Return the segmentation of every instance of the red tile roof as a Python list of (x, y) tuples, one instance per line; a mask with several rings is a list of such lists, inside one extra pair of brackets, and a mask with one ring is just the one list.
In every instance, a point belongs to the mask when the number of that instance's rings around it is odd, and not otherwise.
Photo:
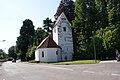
[(40, 44), (37, 48), (62, 48), (56, 44), (52, 37), (52, 35), (48, 35)]

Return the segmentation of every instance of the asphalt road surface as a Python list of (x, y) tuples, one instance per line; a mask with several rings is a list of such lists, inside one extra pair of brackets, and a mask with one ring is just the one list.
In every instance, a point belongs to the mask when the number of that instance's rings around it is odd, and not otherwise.
[(120, 63), (116, 62), (110, 63), (106, 63), (92, 64), (76, 65), (58, 65), (44, 64), (40, 64), (26, 63), (16, 62), (18, 63), (6, 62), (1, 65), (3, 66), (0, 66), (0, 80), (120, 80)]

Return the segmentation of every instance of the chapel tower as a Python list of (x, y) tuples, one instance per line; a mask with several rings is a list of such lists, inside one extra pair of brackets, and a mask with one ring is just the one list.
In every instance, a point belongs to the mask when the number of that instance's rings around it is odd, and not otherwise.
[(56, 44), (60, 46), (62, 50), (61, 49), (62, 53), (61, 51), (62, 58), (62, 61), (67, 61), (72, 60), (73, 54), (74, 53), (73, 50), (73, 41), (72, 32), (71, 25), (64, 13), (63, 11), (61, 14), (56, 21), (56, 22), (53, 29), (53, 39), (56, 43)]

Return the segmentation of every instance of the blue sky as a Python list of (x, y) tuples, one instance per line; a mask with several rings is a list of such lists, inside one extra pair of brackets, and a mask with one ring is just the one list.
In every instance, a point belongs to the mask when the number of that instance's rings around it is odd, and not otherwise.
[(41, 27), (42, 25), (43, 20), (48, 17), (52, 19), (53, 21), (54, 19), (54, 15), (61, 0), (0, 0), (0, 41), (5, 40), (7, 41), (3, 42), (0, 42), (0, 49), (4, 49), (6, 53), (9, 47), (11, 47), (11, 46), (16, 44), (17, 37), (19, 36), (19, 31), (22, 25), (22, 23), (25, 19), (29, 19), (32, 20), (36, 30), (37, 27)]

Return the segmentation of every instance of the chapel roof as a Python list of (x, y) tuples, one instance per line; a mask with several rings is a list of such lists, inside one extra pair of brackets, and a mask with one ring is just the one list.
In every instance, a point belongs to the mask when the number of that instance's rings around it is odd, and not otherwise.
[(48, 35), (40, 44), (37, 48), (37, 49), (42, 48), (62, 48), (56, 44), (52, 37), (52, 35)]

